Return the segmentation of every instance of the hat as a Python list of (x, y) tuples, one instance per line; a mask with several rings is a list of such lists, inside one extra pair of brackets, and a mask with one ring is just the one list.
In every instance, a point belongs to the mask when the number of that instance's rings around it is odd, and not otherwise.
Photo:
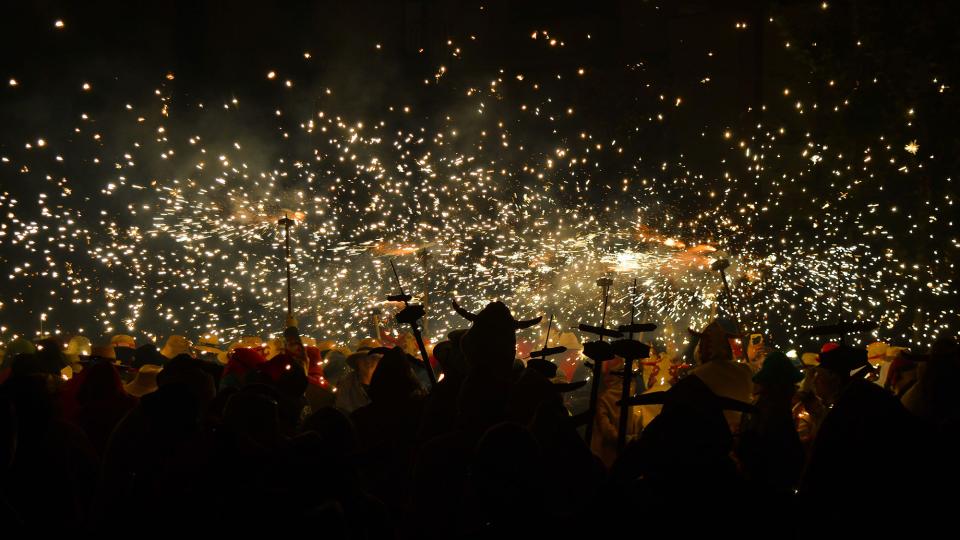
[(232, 350), (238, 348), (244, 348), (253, 349), (260, 348), (263, 343), (261, 338), (256, 336), (243, 336), (237, 341), (231, 344), (228, 348), (228, 350)]
[(220, 341), (218, 336), (213, 334), (205, 334), (194, 347), (200, 351), (218, 355), (224, 352), (220, 347)]
[(308, 346), (304, 348), (308, 363), (308, 378), (311, 384), (319, 386), (326, 386), (326, 382), (324, 378), (323, 365), (323, 360), (320, 349), (314, 346)]
[(795, 367), (790, 359), (781, 351), (775, 350), (767, 354), (759, 371), (754, 375), (752, 379), (754, 383), (766, 385), (775, 384), (794, 385), (800, 382), (804, 377), (802, 373)]
[(839, 374), (849, 375), (852, 371), (863, 367), (869, 365), (866, 349), (860, 349), (845, 345), (838, 345), (821, 354), (819, 367)]
[(557, 345), (564, 347), (569, 351), (578, 350), (582, 350), (583, 347), (575, 333), (571, 332), (560, 332), (560, 333), (557, 339)]
[[(541, 395), (551, 395), (557, 393), (565, 393), (577, 390), (586, 385), (587, 381), (583, 380), (571, 383), (558, 381), (555, 377), (550, 377), (537, 367), (530, 368), (528, 363), (528, 369), (524, 369), (515, 383), (515, 387), (522, 393), (525, 391), (530, 392), (530, 396)], [(531, 359), (534, 360), (543, 360), (541, 359)]]
[(461, 346), (467, 358), (474, 364), (482, 362), (498, 371), (508, 372), (512, 366), (516, 351), (516, 330), (528, 328), (540, 322), (542, 317), (525, 320), (516, 320), (510, 310), (504, 303), (497, 301), (488, 303), (479, 313), (475, 314), (463, 309), (454, 300), (453, 308), (460, 315), (473, 323), (461, 340)]
[(887, 351), (890, 346), (886, 343), (878, 341), (867, 345), (867, 349), (868, 361), (872, 364), (878, 364), (886, 360), (887, 360)]
[(821, 355), (822, 354), (834, 349), (840, 346), (840, 344), (836, 342), (828, 342), (823, 344), (820, 350)]
[(278, 383), (285, 372), (293, 370), (298, 363), (296, 359), (290, 355), (283, 352), (275, 355), (266, 362), (258, 364), (256, 369), (265, 375), (274, 383)]
[(691, 344), (694, 349), (699, 349), (699, 356), (701, 364), (716, 360), (728, 360), (732, 359), (734, 352), (729, 340), (742, 336), (737, 332), (736, 325), (727, 319), (717, 318), (706, 326), (701, 333), (688, 328), (688, 332), (695, 338)]
[(4, 355), (30, 354), (34, 354), (37, 350), (36, 345), (28, 339), (21, 337), (14, 339), (8, 343), (4, 351)]
[(116, 360), (116, 353), (113, 346), (109, 345), (97, 345), (92, 347), (90, 357), (109, 359), (112, 360)]
[(697, 375), (691, 374), (681, 379), (667, 391), (651, 392), (633, 396), (628, 399), (629, 405), (642, 405), (659, 404), (667, 406), (681, 406), (688, 407), (702, 411), (719, 410), (726, 410), (744, 412), (751, 412), (755, 410), (754, 405), (730, 398), (716, 395), (709, 388)]
[(172, 359), (181, 354), (186, 354), (191, 355), (191, 351), (192, 343), (185, 337), (181, 335), (171, 335), (167, 340), (160, 352), (164, 356), (169, 359)]
[(348, 366), (355, 371), (358, 370), (358, 361), (367, 357), (370, 356), (373, 349), (365, 349), (365, 350), (356, 352), (351, 354), (347, 356), (345, 361)]
[(161, 366), (167, 361), (166, 357), (159, 353), (154, 343), (147, 343), (137, 348), (134, 353), (132, 364), (134, 368), (141, 368), (146, 365), (154, 365)]
[(91, 343), (88, 337), (78, 335), (71, 337), (65, 350), (65, 354), (72, 357), (83, 356), (90, 356), (92, 349)]
[[(587, 381), (585, 380), (573, 382), (564, 382), (557, 377), (557, 365), (550, 361), (542, 358), (531, 358), (527, 363), (527, 367), (521, 375), (518, 384), (525, 382), (537, 381), (541, 378), (552, 385), (552, 390), (558, 392), (562, 393), (574, 391), (579, 389), (586, 385)], [(532, 375), (525, 376), (526, 372), (535, 372), (538, 376), (531, 379)]]
[(537, 357), (529, 359), (526, 363), (526, 367), (539, 372), (549, 379), (552, 379), (556, 377), (558, 368), (556, 364), (543, 358), (535, 358)]
[(110, 343), (113, 347), (126, 347), (136, 349), (136, 342), (133, 336), (121, 334), (117, 334), (111, 338)]
[[(364, 350), (368, 351), (372, 349), (381, 347), (380, 341), (374, 338), (363, 338), (358, 342), (356, 351), (360, 351)], [(331, 347), (326, 347), (331, 350), (333, 347), (331, 344)], [(349, 353), (346, 355), (349, 356)]]
[(805, 352), (801, 354), (801, 362), (804, 368), (813, 367), (817, 366), (819, 363), (819, 354), (810, 352)]
[(302, 343), (305, 347), (308, 346), (316, 347), (317, 341), (316, 339), (308, 336), (302, 335), (300, 337), (301, 344)]
[(139, 398), (154, 391), (158, 388), (157, 383), (157, 375), (164, 369), (160, 366), (149, 364), (145, 364), (140, 368), (132, 381), (124, 386), (124, 388), (128, 394)]

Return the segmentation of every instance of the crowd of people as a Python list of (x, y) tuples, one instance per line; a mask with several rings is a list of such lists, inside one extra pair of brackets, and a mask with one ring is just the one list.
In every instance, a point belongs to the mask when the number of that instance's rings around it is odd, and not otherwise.
[[(525, 326), (497, 301), (475, 314), (464, 312), (465, 327), (428, 346), (430, 367), (424, 364), (413, 336), (391, 337), (385, 333), (346, 345), (301, 336), (294, 325), (274, 340), (247, 336), (225, 347), (208, 335), (194, 342), (173, 335), (160, 347), (121, 334), (98, 346), (82, 336), (17, 339), (4, 344), (0, 374), (0, 531), (69, 530), (118, 534), (173, 530), (302, 530), (330, 538), (455, 538), (659, 534), (789, 538), (832, 536), (851, 531), (877, 536), (900, 536), (948, 523), (960, 474), (955, 458), (960, 447), (960, 358), (956, 340), (941, 339), (928, 351), (912, 351), (876, 342), (865, 349), (828, 341), (819, 351), (798, 355), (764, 347), (720, 318), (691, 336), (690, 355), (652, 348), (631, 373), (614, 349), (561, 332), (546, 344), (567, 349), (556, 356), (529, 358), (532, 345), (517, 340), (517, 330)], [(620, 407), (626, 386), (630, 407)]]

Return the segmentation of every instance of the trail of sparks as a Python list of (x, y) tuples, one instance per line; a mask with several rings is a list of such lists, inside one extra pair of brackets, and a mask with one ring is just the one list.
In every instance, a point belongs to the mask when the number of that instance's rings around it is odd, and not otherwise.
[[(319, 110), (303, 116), (276, 106), (277, 140), (267, 133), (228, 139), (219, 132), (197, 133), (198, 116), (209, 124), (232, 125), (240, 102), (173, 108), (172, 73), (146, 105), (118, 104), (115, 117), (96, 120), (83, 113), (71, 138), (33, 138), (1, 160), (4, 179), (30, 185), (29, 198), (12, 188), (0, 193), (0, 243), (11, 256), (0, 308), (0, 335), (37, 334), (40, 312), (45, 318), (44, 332), (66, 333), (215, 334), (228, 341), (241, 335), (277, 333), (285, 308), (281, 217), (293, 217), (294, 301), (305, 332), (346, 342), (370, 334), (370, 314), (382, 311), (387, 319), (398, 307), (383, 300), (396, 289), (387, 262), (395, 259), (405, 287), (428, 305), (428, 333), (435, 338), (463, 324), (447, 306), (455, 296), (470, 310), (492, 299), (504, 299), (520, 317), (553, 312), (560, 329), (599, 319), (598, 277), (615, 276), (612, 320), (625, 322), (630, 312), (630, 283), (638, 278), (637, 316), (661, 324), (660, 337), (679, 346), (689, 327), (700, 327), (722, 309), (750, 330), (780, 335), (786, 347), (804, 345), (803, 328), (820, 321), (871, 319), (882, 323), (873, 336), (922, 345), (958, 327), (954, 309), (925, 309), (925, 299), (954, 296), (951, 270), (904, 261), (886, 242), (920, 221), (942, 220), (954, 203), (949, 195), (929, 204), (929, 215), (900, 216), (875, 202), (888, 168), (872, 169), (874, 161), (906, 175), (894, 158), (901, 150), (918, 157), (918, 143), (866, 149), (857, 169), (811, 138), (798, 156), (779, 146), (784, 130), (759, 125), (736, 136), (729, 130), (715, 134), (716, 145), (731, 146), (731, 157), (715, 171), (695, 171), (680, 157), (645, 159), (627, 136), (633, 125), (620, 126), (623, 136), (606, 138), (589, 132), (589, 118), (575, 121), (578, 107), (549, 98), (545, 83), (502, 69), (464, 89), (443, 87), (453, 68), (442, 66), (424, 83), (448, 91), (450, 108), (421, 117), (407, 105), (386, 105), (383, 116), (372, 122)], [(731, 259), (732, 298), (725, 297), (711, 262), (721, 256)], [(81, 162), (88, 175), (74, 179), (58, 175), (57, 163), (68, 159)], [(99, 327), (72, 327), (57, 320), (76, 307)], [(541, 94), (536, 102), (514, 102), (506, 88), (529, 88)], [(813, 177), (831, 183), (829, 196), (807, 192)], [(8, 318), (18, 304), (27, 305), (33, 321)], [(545, 32), (533, 40), (550, 48), (565, 44)], [(956, 249), (956, 239), (947, 240), (952, 223), (934, 242)], [(103, 181), (96, 198), (80, 192), (92, 181)], [(297, 85), (272, 71), (266, 77), (271, 84)], [(466, 51), (451, 42), (451, 55), (461, 59)], [(769, 212), (787, 216), (785, 220), (765, 220)], [(589, 76), (590, 70), (579, 68), (574, 77)]]

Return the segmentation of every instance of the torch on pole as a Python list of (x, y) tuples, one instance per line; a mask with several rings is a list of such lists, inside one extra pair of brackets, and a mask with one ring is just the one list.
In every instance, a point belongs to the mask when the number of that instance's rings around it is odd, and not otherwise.
[(409, 303), (412, 297), (404, 291), (393, 261), (389, 261), (400, 293), (396, 295), (391, 295), (387, 297), (388, 301), (401, 302), (404, 304), (404, 308), (395, 316), (398, 322), (409, 324), (417, 344), (431, 385), (431, 389), (436, 385), (437, 380), (429, 360), (429, 356), (426, 350), (420, 327), (420, 320), (424, 318), (425, 312), (423, 305)]

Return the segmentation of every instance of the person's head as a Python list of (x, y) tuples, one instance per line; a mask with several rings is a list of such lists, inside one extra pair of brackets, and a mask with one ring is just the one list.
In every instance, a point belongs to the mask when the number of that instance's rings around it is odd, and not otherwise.
[(264, 351), (264, 356), (269, 360), (285, 351), (285, 341), (280, 338), (275, 338), (268, 341), (265, 346)]
[(821, 353), (819, 366), (817, 368), (814, 385), (817, 394), (825, 403), (834, 404), (840, 393), (852, 379), (851, 372), (869, 365), (866, 350), (843, 345), (839, 345)]
[(517, 330), (531, 327), (539, 322), (541, 318), (526, 320), (516, 320), (509, 309), (503, 302), (489, 302), (478, 314), (471, 313), (454, 304), (455, 310), (462, 316), (473, 323), (460, 340), (461, 349), (472, 369), (482, 369), (489, 370), (499, 377), (509, 378), (514, 367), (517, 347), (516, 334)]
[(370, 380), (369, 389), (370, 399), (375, 403), (400, 401), (412, 397), (420, 388), (419, 384), (413, 371), (412, 365), (407, 356), (398, 346), (389, 350), (376, 363)]
[(304, 345), (296, 327), (288, 327), (284, 332), (284, 339), (285, 351), (290, 354), (299, 355)]
[(349, 417), (341, 411), (331, 407), (326, 407), (313, 412), (304, 422), (302, 431), (312, 431), (318, 434), (327, 452), (337, 457), (345, 457), (355, 454), (359, 448), (359, 443), (355, 429)]
[(824, 402), (828, 404), (834, 404), (840, 392), (850, 380), (850, 376), (832, 370), (821, 367), (816, 367), (814, 373), (813, 384), (816, 395)]
[(10, 367), (14, 358), (18, 355), (25, 354), (33, 355), (36, 351), (36, 346), (28, 340), (24, 338), (17, 338), (8, 343), (4, 351), (2, 368)]
[(765, 355), (761, 368), (753, 377), (755, 393), (759, 402), (775, 402), (789, 405), (796, 391), (796, 386), (805, 376), (797, 369), (793, 363), (782, 351), (774, 350)]
[(118, 370), (111, 362), (99, 361), (93, 363), (82, 372), (83, 380), (80, 385), (77, 395), (77, 400), (82, 404), (94, 403), (100, 400), (119, 397), (126, 394)]
[(252, 385), (237, 392), (229, 398), (224, 409), (223, 418), (224, 424), (236, 434), (244, 437), (248, 440), (263, 448), (273, 448), (280, 437), (279, 409), (277, 400), (257, 388), (257, 385)]
[(372, 377), (382, 355), (378, 354), (373, 354), (365, 351), (354, 353), (347, 358), (347, 364), (353, 368), (358, 374), (362, 383), (368, 385), (371, 383)]
[(183, 353), (165, 364), (164, 368), (157, 376), (157, 384), (159, 388), (174, 384), (181, 385), (189, 389), (203, 410), (212, 401), (216, 393), (215, 383), (212, 376), (203, 371), (197, 360)]
[(689, 328), (695, 342), (693, 352), (693, 357), (698, 364), (704, 364), (714, 361), (728, 361), (733, 359), (733, 349), (730, 341), (736, 337), (736, 326), (728, 320), (718, 318), (706, 326), (702, 332), (696, 332)]

